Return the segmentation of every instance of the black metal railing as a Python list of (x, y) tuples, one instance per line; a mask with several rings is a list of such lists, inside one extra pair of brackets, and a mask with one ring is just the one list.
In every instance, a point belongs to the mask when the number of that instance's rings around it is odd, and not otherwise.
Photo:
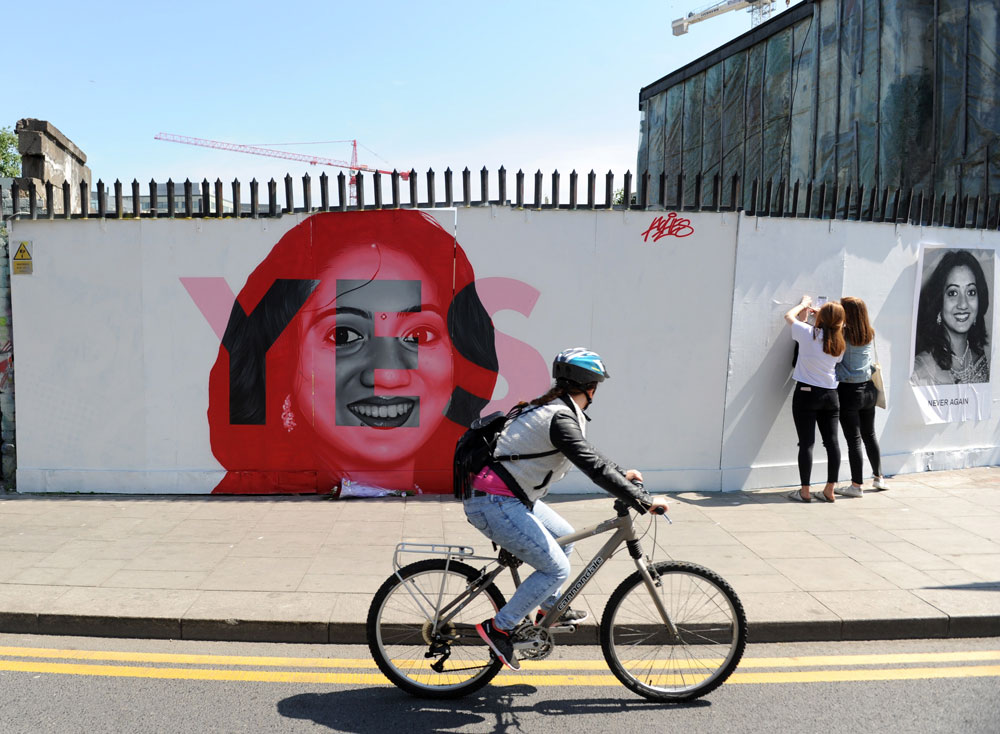
[[(277, 180), (268, 180), (263, 201), (258, 180), (250, 181), (248, 198), (238, 179), (230, 184), (228, 201), (222, 180), (176, 183), (169, 179), (163, 187), (152, 179), (144, 196), (140, 182), (133, 180), (127, 197), (119, 180), (109, 186), (99, 180), (94, 191), (86, 181), (81, 182), (75, 207), (70, 184), (45, 183), (40, 192), (33, 181), (24, 189), (17, 180), (0, 191), (4, 218), (44, 219), (197, 217), (240, 218), (275, 217), (295, 212), (339, 211), (408, 208), (474, 207), (496, 205), (527, 209), (606, 210), (744, 211), (751, 216), (897, 223), (979, 229), (1000, 229), (1000, 196), (929, 196), (925, 191), (884, 188), (878, 191), (847, 185), (842, 191), (837, 183), (752, 179), (749, 197), (744, 197), (743, 184), (738, 173), (725, 182), (715, 173), (710, 183), (696, 173), (693, 200), (685, 200), (685, 173), (672, 178), (661, 172), (653, 189), (649, 172), (640, 175), (634, 189), (632, 172), (625, 172), (619, 189), (611, 170), (604, 177), (603, 197), (598, 198), (597, 175), (592, 169), (582, 183), (576, 170), (569, 173), (564, 201), (561, 173), (553, 171), (546, 189), (543, 172), (535, 171), (531, 196), (527, 195), (524, 171), (514, 174), (513, 200), (508, 198), (506, 169), (497, 169), (491, 198), (491, 175), (485, 167), (480, 170), (477, 188), (468, 167), (460, 173), (458, 197), (454, 172), (447, 168), (443, 174), (443, 197), (438, 197), (438, 173), (427, 170), (423, 200), (419, 195), (417, 171), (371, 174), (372, 202), (365, 201), (369, 183), (364, 173), (337, 174), (335, 188), (326, 173), (319, 175), (319, 201), (313, 196), (313, 180), (307, 173), (302, 177), (299, 198), (292, 175), (284, 176), (283, 199), (279, 202)], [(410, 184), (404, 201), (400, 180)]]

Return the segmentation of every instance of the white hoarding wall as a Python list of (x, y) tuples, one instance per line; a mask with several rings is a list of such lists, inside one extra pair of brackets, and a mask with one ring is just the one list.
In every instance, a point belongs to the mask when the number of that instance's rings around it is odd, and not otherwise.
[[(599, 388), (587, 434), (612, 460), (644, 471), (650, 489), (728, 490), (798, 484), (796, 439), (791, 417), (791, 338), (781, 316), (803, 295), (864, 298), (872, 314), (890, 405), (876, 416), (886, 474), (1000, 463), (1000, 414), (995, 369), (989, 418), (927, 426), (909, 382), (915, 283), (921, 242), (996, 252), (998, 233), (696, 213), (681, 216), (652, 212), (534, 211), (487, 207), (433, 212), (373, 212), (286, 216), (275, 220), (16, 221), (10, 240), (31, 242), (32, 273), (11, 275), (16, 382), (18, 491), (168, 493), (328, 491), (342, 477), (384, 486), (447, 492), (450, 448), (472, 411), (501, 409), (545, 391), (552, 354), (569, 346), (587, 346), (603, 354), (613, 378)], [(239, 375), (237, 347), (252, 343), (257, 382)], [(263, 329), (282, 284), (289, 285), (274, 329)], [(577, 471), (557, 491), (593, 489)], [(825, 474), (822, 447), (816, 446), (814, 482)], [(496, 330), (486, 333), (476, 314), (486, 311)], [(990, 334), (996, 334), (996, 307), (989, 304)]]

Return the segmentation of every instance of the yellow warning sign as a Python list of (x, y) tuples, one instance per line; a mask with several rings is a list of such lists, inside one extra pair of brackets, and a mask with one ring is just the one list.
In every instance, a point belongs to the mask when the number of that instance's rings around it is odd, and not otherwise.
[(13, 265), (12, 274), (32, 274), (33, 270), (31, 247), (31, 241), (21, 241), (12, 259)]

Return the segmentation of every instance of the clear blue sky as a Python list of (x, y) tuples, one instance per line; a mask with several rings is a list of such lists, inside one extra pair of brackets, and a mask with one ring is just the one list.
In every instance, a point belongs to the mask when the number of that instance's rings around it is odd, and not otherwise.
[[(6, 68), (0, 106), (0, 126), (12, 127), (20, 117), (48, 119), (86, 153), (96, 181), (234, 179), (319, 175), (323, 169), (298, 163), (155, 141), (158, 131), (246, 144), (278, 144), (358, 139), (360, 163), (383, 168), (453, 170), (507, 167), (508, 171), (615, 172), (618, 176), (635, 167), (639, 133), (638, 90), (751, 28), (748, 11), (737, 11), (697, 24), (682, 38), (671, 35), (671, 20), (714, 3), (710, 0), (531, 2), (311, 2), (203, 1), (82, 3), (53, 0), (38, 8), (27, 2), (12, 2), (3, 10)], [(286, 150), (345, 160), (351, 155), (348, 143), (281, 146)], [(785, 0), (777, 0), (773, 12), (785, 11)]]

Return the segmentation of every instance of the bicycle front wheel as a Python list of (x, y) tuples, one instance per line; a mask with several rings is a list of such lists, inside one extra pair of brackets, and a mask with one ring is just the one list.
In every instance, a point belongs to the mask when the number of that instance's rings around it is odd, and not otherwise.
[(487, 684), (499, 671), (502, 665), (476, 633), (475, 624), (493, 617), (506, 600), (492, 583), (475, 596), (460, 603), (457, 613), (442, 610), (457, 599), (481, 573), (466, 564), (441, 558), (424, 560), (406, 566), (386, 580), (373, 599), (367, 621), (367, 638), (370, 650), (380, 670), (397, 686), (413, 695), (430, 698), (455, 698), (472, 692)]
[(678, 562), (660, 562), (648, 567), (654, 583), (654, 591), (677, 630), (675, 636), (665, 623), (651, 593), (638, 571), (627, 578), (613, 593), (606, 607), (601, 623), (601, 641), (604, 657), (615, 676), (633, 692), (655, 701), (687, 701), (706, 694), (721, 685), (738, 665), (746, 645), (747, 625), (744, 610), (736, 594), (726, 581), (710, 570), (693, 564)]

